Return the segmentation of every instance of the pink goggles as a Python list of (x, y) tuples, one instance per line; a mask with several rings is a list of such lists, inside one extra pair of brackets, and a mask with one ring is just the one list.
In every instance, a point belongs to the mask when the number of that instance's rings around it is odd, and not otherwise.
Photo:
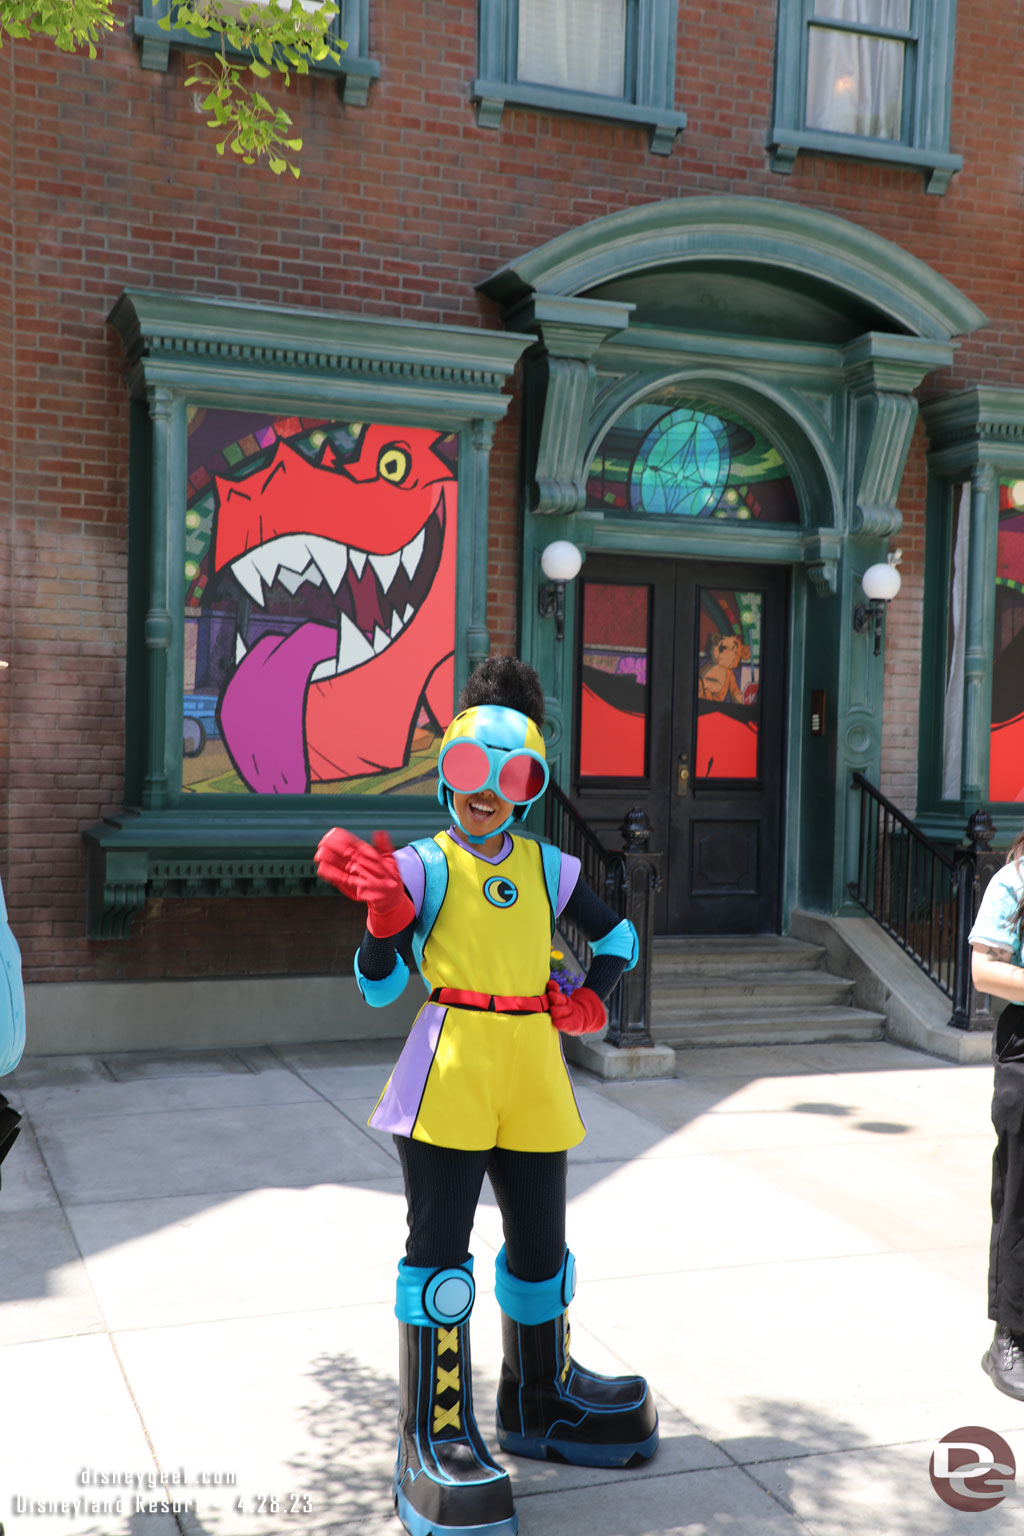
[(468, 794), (491, 790), (504, 800), (513, 804), (528, 804), (544, 792), (550, 775), (547, 764), (540, 756), (526, 749), (491, 748), (467, 739), (456, 739), (444, 749), (439, 760), (439, 774), (444, 784), (454, 792)]

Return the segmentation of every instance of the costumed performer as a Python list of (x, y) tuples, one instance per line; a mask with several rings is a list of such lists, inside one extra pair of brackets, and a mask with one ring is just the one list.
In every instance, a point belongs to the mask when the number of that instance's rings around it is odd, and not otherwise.
[[(502, 1315), (503, 1362), (496, 1403), (498, 1444), (512, 1454), (593, 1466), (619, 1466), (650, 1459), (659, 1443), (657, 1413), (643, 1377), (600, 1377), (571, 1358), (567, 1309), (575, 1288), (575, 1263), (565, 1244), (567, 1151), (586, 1135), (562, 1053), (561, 1033), (594, 1033), (607, 1022), (604, 1000), (638, 955), (636, 931), (581, 882), (578, 859), (513, 831), (549, 783), (543, 738), (543, 692), (535, 671), (515, 658), (492, 657), (473, 671), (440, 746), (438, 798), (453, 820), (447, 830), (393, 852), (386, 833), (375, 833), (372, 846), (335, 827), (317, 848), (317, 873), (354, 899), (368, 903), (367, 927), (355, 964), (365, 1000), (383, 1006), (401, 995), (414, 962), (429, 993), (368, 1124), (394, 1136), (406, 1184), (408, 1239), (398, 1270), (396, 1309), (400, 1335), (399, 1445), (393, 1487), (397, 1513), (411, 1536), (512, 1536), (518, 1527), (508, 1475), (490, 1456), (473, 1416), (468, 1323), (475, 1294), (469, 1238), (485, 1172), (496, 1194), (505, 1241), (496, 1261), (495, 1291)], [(582, 986), (567, 996), (550, 977), (551, 935), (563, 911), (589, 939), (593, 959)]]

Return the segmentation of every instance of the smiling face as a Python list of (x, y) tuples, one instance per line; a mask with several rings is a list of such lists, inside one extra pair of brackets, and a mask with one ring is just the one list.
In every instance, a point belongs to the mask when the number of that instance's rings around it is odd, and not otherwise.
[[(513, 806), (489, 789), (468, 794), (452, 791), (452, 800), (456, 819), (460, 826), (475, 838), (488, 839), (483, 851), (490, 853), (497, 852), (500, 845), (498, 829), (502, 827), (513, 811)], [(489, 846), (493, 837), (494, 846)]]

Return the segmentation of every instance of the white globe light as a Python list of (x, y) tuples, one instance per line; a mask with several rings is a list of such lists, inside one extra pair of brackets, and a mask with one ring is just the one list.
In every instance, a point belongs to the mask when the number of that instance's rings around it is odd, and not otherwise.
[(582, 554), (574, 544), (566, 540), (556, 540), (546, 546), (541, 555), (541, 566), (545, 575), (549, 580), (557, 582), (568, 582), (573, 580), (579, 572), (582, 564)]
[(869, 600), (891, 601), (899, 592), (902, 584), (901, 577), (896, 566), (888, 563), (879, 563), (867, 568), (861, 579), (863, 591)]

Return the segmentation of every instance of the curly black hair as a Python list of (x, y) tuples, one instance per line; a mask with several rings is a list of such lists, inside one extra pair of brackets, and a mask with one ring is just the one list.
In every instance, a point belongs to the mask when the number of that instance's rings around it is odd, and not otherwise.
[(480, 705), (491, 704), (515, 709), (530, 718), (540, 729), (544, 725), (544, 696), (539, 677), (533, 668), (518, 658), (505, 656), (488, 656), (475, 668), (461, 692), (458, 701), (458, 712)]

